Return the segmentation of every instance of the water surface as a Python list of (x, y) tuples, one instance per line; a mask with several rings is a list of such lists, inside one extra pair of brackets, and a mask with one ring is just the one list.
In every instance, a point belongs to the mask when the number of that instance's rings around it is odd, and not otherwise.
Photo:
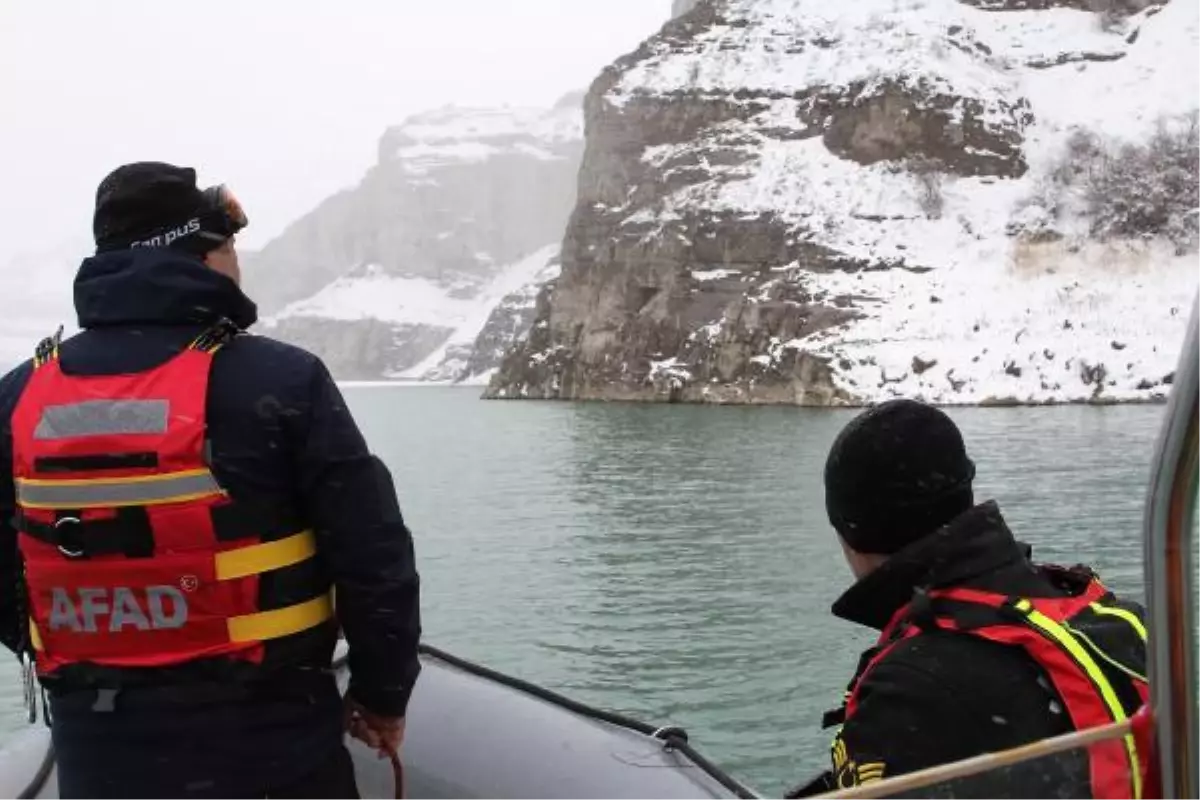
[[(821, 472), (829, 444), (854, 412), (807, 409), (480, 401), (477, 389), (355, 387), (344, 390), (368, 440), (393, 471), (403, 511), (414, 533), (422, 578), (426, 642), (597, 705), (626, 712), (651, 722), (682, 725), (705, 754), (763, 791), (775, 793), (825, 767), (830, 733), (819, 729), (821, 712), (835, 705), (871, 633), (831, 617), (827, 609), (851, 580), (824, 514)], [(978, 466), (977, 497), (998, 499), (1013, 529), (1044, 561), (1090, 561), (1114, 589), (1141, 597), (1140, 517), (1152, 448), (1162, 406), (1074, 407), (952, 410)], [(5, 730), (22, 724), (15, 680), (3, 701)]]

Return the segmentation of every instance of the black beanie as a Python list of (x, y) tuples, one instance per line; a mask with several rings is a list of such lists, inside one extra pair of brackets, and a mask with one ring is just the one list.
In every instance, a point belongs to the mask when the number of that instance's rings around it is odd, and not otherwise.
[(939, 409), (911, 400), (892, 400), (859, 415), (844, 428), (832, 446), (825, 467), (826, 508), (831, 523), (849, 546), (862, 553), (891, 554), (945, 525), (973, 506), (974, 463), (967, 456), (961, 434), (951, 419)]
[(221, 236), (201, 235), (202, 229), (211, 229), (215, 209), (210, 208), (204, 194), (197, 186), (195, 170), (158, 162), (140, 162), (121, 166), (105, 177), (97, 189), (93, 228), (98, 253), (141, 245), (168, 246), (202, 255), (221, 245)]

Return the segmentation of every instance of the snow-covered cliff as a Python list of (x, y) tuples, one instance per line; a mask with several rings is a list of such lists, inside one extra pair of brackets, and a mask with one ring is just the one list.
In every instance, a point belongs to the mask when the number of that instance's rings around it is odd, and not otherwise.
[(564, 241), (562, 276), (544, 292), (530, 339), (511, 353), (489, 387), (489, 396), (853, 404), (904, 395), (945, 403), (1149, 400), (1164, 394), (1196, 285), (1196, 210), (1197, 4), (1186, 0), (1094, 3), (1080, 0), (699, 0), (597, 79), (586, 98), (587, 140), (577, 206)]
[(325, 358), (336, 376), (343, 379), (413, 378), (470, 379), (468, 368), (485, 373), (496, 365), (463, 355), (464, 342), (481, 334), (495, 305), (525, 288), (521, 281), (543, 280), (550, 247), (556, 251), (573, 205), (582, 147), (581, 97), (573, 94), (550, 109), (472, 109), (448, 107), (415, 116), (381, 136), (378, 163), (355, 188), (330, 198), (258, 253), (248, 255), (244, 271), (248, 292), (259, 302), (264, 318), (261, 332), (300, 344)]

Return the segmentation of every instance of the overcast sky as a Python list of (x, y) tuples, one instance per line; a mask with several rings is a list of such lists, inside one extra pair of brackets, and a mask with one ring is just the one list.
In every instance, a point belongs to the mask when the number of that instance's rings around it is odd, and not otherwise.
[(257, 247), (329, 194), (354, 184), (374, 159), (376, 143), (384, 128), (415, 112), (442, 105), (549, 105), (565, 92), (586, 86), (602, 67), (656, 31), (669, 15), (669, 0), (195, 0), (0, 0), (0, 265), (16, 254), (57, 249), (63, 242), (88, 241), (96, 183), (117, 164), (138, 160), (162, 160), (196, 167), (202, 184), (229, 182), (248, 210), (252, 225), (239, 239)]

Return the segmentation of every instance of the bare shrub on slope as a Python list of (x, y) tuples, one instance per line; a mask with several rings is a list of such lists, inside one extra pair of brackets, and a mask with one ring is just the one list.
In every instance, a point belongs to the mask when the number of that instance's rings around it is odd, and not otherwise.
[(1125, 144), (1115, 148), (1105, 148), (1092, 162), (1085, 176), (1084, 197), (1091, 233), (1098, 238), (1131, 238), (1159, 235), (1167, 237), (1181, 254), (1195, 250), (1199, 233), (1197, 211), (1200, 182), (1200, 140), (1197, 116), (1160, 120), (1154, 134), (1143, 144)]
[(1028, 197), (1019, 204), (1008, 227), (1008, 233), (1033, 241), (1060, 238), (1072, 215), (1085, 223), (1087, 236), (1100, 241), (1164, 237), (1172, 243), (1179, 255), (1194, 251), (1200, 241), (1200, 128), (1196, 114), (1159, 119), (1153, 135), (1143, 142), (1119, 142), (1082, 129), (1072, 132), (1058, 157)]

